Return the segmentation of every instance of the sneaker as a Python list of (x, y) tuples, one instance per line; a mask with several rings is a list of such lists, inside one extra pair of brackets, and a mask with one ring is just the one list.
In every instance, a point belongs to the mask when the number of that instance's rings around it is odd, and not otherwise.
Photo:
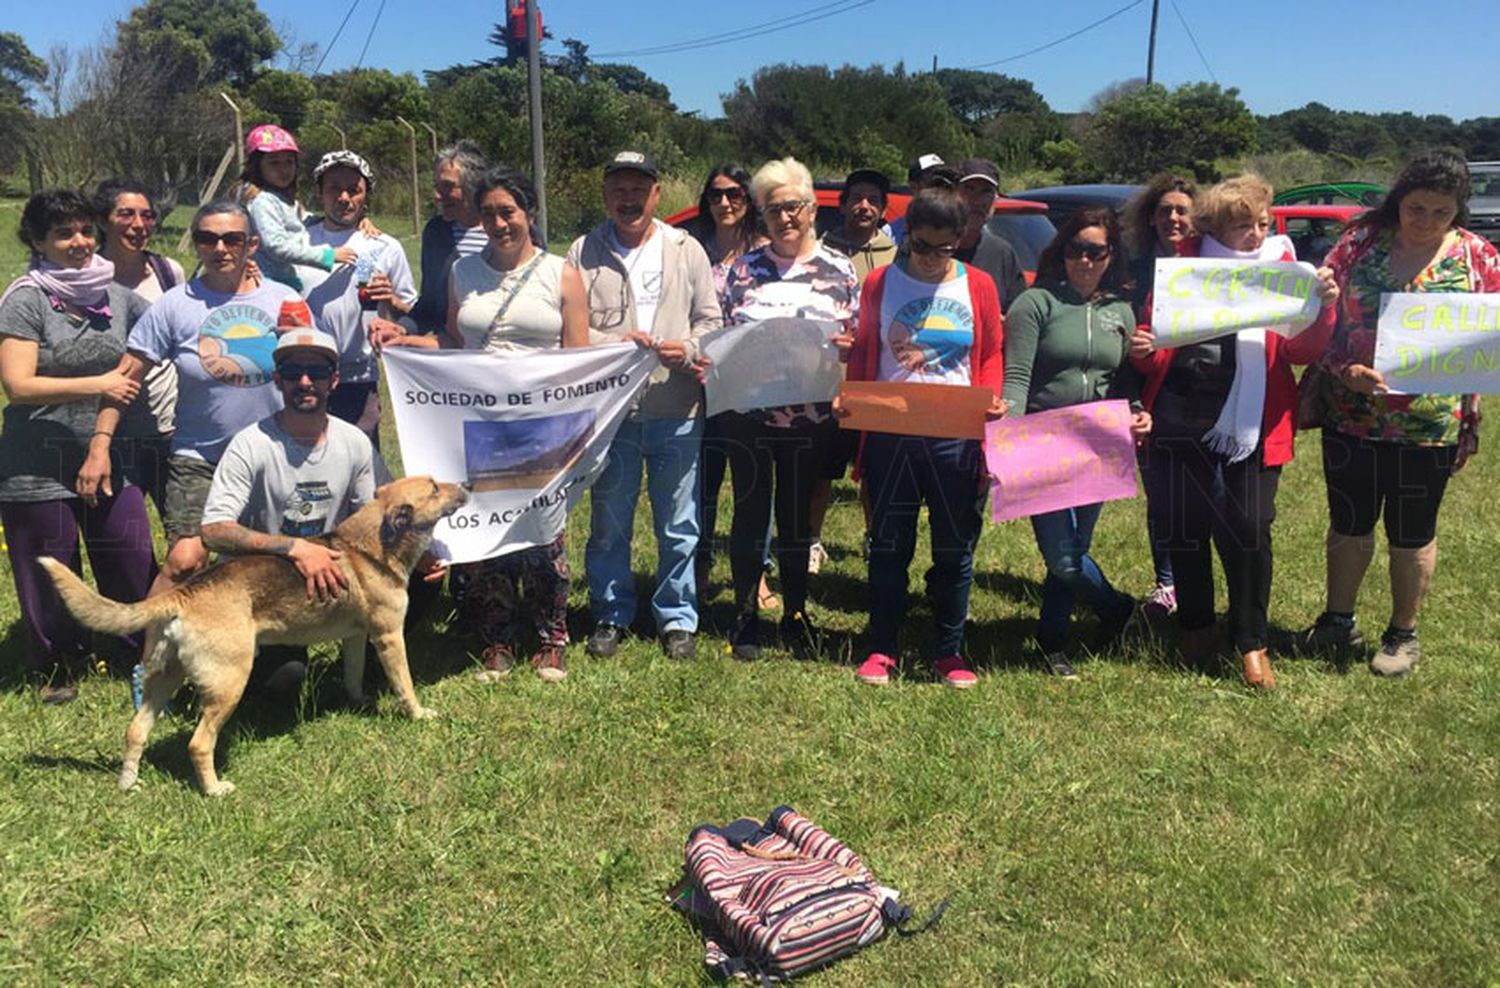
[(612, 623), (604, 622), (597, 626), (586, 644), (586, 650), (589, 655), (600, 658), (608, 658), (614, 656), (617, 652), (624, 634), (624, 629), (620, 626)]
[(1389, 627), (1382, 636), (1381, 647), (1369, 661), (1368, 666), (1373, 674), (1389, 678), (1400, 678), (1408, 675), (1423, 658), (1420, 644), (1414, 631), (1405, 633)]
[(1355, 618), (1342, 616), (1324, 612), (1317, 619), (1314, 625), (1296, 636), (1296, 649), (1303, 654), (1312, 654), (1359, 650), (1365, 646), (1365, 640)]
[(730, 652), (735, 659), (743, 661), (754, 661), (760, 658), (760, 621), (757, 616), (742, 617), (729, 636)]
[(693, 632), (683, 629), (670, 629), (662, 637), (662, 644), (663, 650), (667, 657), (676, 660), (690, 660), (696, 658), (696, 638)]
[(1153, 589), (1142, 605), (1143, 614), (1150, 622), (1162, 621), (1176, 613), (1177, 605), (1175, 586), (1168, 584), (1158, 584)]
[(38, 687), (38, 695), (42, 703), (50, 705), (61, 705), (74, 701), (78, 695), (78, 689), (75, 683), (66, 680), (56, 683), (45, 683)]
[(817, 652), (821, 642), (821, 636), (817, 628), (800, 612), (781, 618), (778, 627), (779, 635), (782, 643), (796, 658), (805, 659)]
[(1046, 653), (1042, 656), (1042, 662), (1052, 676), (1067, 680), (1075, 680), (1079, 678), (1074, 668), (1071, 664), (1065, 652), (1059, 650)]
[(513, 669), (516, 663), (516, 658), (510, 646), (503, 644), (494, 644), (485, 648), (481, 654), (482, 668), (475, 674), (478, 681), (488, 683), (495, 682), (507, 676)]
[(858, 668), (856, 674), (859, 682), (874, 685), (887, 685), (890, 681), (891, 675), (897, 664), (893, 658), (883, 653), (871, 653), (867, 658)]
[(819, 573), (823, 564), (828, 561), (829, 555), (821, 542), (821, 540), (812, 544), (809, 551), (808, 573), (815, 575)]
[(967, 689), (977, 684), (977, 676), (964, 658), (958, 655), (953, 655), (934, 660), (932, 666), (934, 674), (942, 684), (958, 689)]
[(565, 647), (557, 645), (543, 645), (531, 658), (531, 663), (540, 678), (548, 682), (559, 682), (568, 677), (565, 654)]

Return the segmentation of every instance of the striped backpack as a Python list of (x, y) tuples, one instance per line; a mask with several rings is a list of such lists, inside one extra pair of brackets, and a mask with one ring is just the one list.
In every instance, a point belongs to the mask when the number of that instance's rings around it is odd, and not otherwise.
[(905, 936), (930, 928), (948, 905), (942, 902), (920, 930), (902, 930), (912, 911), (898, 901), (899, 892), (880, 885), (853, 850), (787, 806), (775, 808), (764, 824), (743, 818), (721, 828), (709, 825), (695, 827), (686, 842), (684, 879), (671, 891), (672, 903), (694, 920), (705, 940), (705, 964), (717, 977), (759, 978), (763, 984), (783, 981), (841, 958), (879, 939), (890, 928)]

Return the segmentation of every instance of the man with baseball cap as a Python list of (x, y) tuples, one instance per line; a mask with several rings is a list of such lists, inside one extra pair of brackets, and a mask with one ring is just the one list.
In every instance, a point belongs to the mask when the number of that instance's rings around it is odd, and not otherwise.
[[(936, 185), (953, 185), (957, 183), (958, 177), (956, 170), (935, 153), (925, 153), (918, 156), (908, 167), (907, 182), (909, 193), (913, 197), (926, 188)], [(905, 228), (905, 217), (901, 216), (892, 222), (890, 228), (890, 237), (899, 246), (904, 242)]]
[(1010, 244), (987, 229), (986, 224), (994, 213), (999, 184), (998, 170), (992, 161), (972, 157), (958, 167), (958, 186), (966, 206), (967, 222), (954, 256), (959, 260), (989, 274), (997, 287), (1002, 312), (1007, 311), (1013, 301), (1027, 286), (1019, 259)]
[(654, 218), (660, 195), (659, 172), (650, 155), (638, 150), (625, 150), (614, 155), (604, 168), (603, 197), (608, 219), (572, 244), (566, 261), (579, 272), (586, 287), (591, 342), (630, 340), (654, 350), (662, 364), (652, 375), (614, 437), (603, 470), (591, 491), (590, 535), (584, 556), (595, 626), (586, 650), (597, 658), (614, 655), (636, 612), (635, 578), (630, 564), (636, 506), (640, 500), (643, 467), (657, 545), (657, 567), (650, 607), (662, 646), (669, 657), (687, 660), (695, 655), (698, 617), (694, 562), (699, 533), (697, 467), (703, 426), (702, 389), (694, 369), (700, 336), (723, 323), (708, 256), (695, 238)]
[(864, 168), (853, 171), (846, 177), (839, 196), (839, 207), (843, 222), (841, 227), (825, 235), (824, 243), (850, 257), (860, 284), (872, 269), (894, 262), (898, 245), (881, 230), (890, 189), (890, 180), (878, 170)]

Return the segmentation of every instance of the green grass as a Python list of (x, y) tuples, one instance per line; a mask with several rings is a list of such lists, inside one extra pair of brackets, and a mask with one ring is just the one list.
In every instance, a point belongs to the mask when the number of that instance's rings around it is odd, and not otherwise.
[[(700, 944), (664, 901), (691, 827), (790, 804), (846, 840), (920, 912), (951, 893), (955, 902), (935, 935), (883, 943), (806, 980), (807, 985), (1142, 984), (1492, 985), (1500, 981), (1500, 616), (1497, 601), (1500, 463), (1492, 449), (1453, 482), (1444, 511), (1438, 576), (1421, 625), (1428, 661), (1409, 681), (1393, 683), (1312, 660), (1277, 659), (1280, 690), (1268, 696), (1174, 669), (1150, 640), (1080, 662), (1081, 682), (1052, 681), (1028, 663), (1042, 565), (1024, 522), (988, 527), (980, 544), (968, 650), (982, 671), (979, 687), (960, 695), (922, 679), (929, 613), (915, 601), (906, 625), (906, 679), (884, 690), (858, 686), (850, 672), (865, 621), (858, 507), (843, 485), (826, 528), (834, 560), (814, 582), (813, 617), (836, 634), (835, 654), (800, 664), (780, 654), (747, 666), (724, 657), (727, 562), (718, 560), (700, 660), (676, 665), (640, 639), (606, 662), (570, 649), (571, 678), (552, 687), (522, 669), (497, 686), (471, 678), (475, 641), (447, 633), (442, 614), (409, 639), (420, 694), (442, 717), (409, 723), (385, 696), (374, 715), (346, 709), (333, 667), (319, 664), (299, 704), (248, 701), (230, 723), (218, 758), (240, 791), (220, 801), (197, 794), (184, 748), (192, 724), (179, 716), (160, 722), (146, 753), (140, 790), (121, 795), (113, 785), (130, 704), (125, 682), (92, 675), (72, 706), (44, 708), (17, 677), (22, 638), (8, 572), (0, 572), (0, 678), (0, 981), (17, 984), (314, 983), (569, 985), (702, 983)], [(1306, 435), (1282, 485), (1273, 621), (1288, 629), (1310, 622), (1321, 606), (1324, 510), (1315, 443)], [(1126, 590), (1144, 594), (1151, 581), (1139, 500), (1107, 506), (1095, 544), (1101, 564)], [(570, 526), (575, 630), (588, 631), (581, 574), (586, 512)], [(1360, 598), (1363, 622), (1378, 630), (1389, 602), (1379, 559)], [(634, 568), (643, 582), (654, 555), (643, 506)]]

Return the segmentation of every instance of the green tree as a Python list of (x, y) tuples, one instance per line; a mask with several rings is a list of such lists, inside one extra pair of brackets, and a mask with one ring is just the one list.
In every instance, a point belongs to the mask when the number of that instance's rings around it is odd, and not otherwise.
[(253, 0), (147, 0), (119, 24), (119, 41), (122, 47), (159, 52), (168, 46), (177, 50), (178, 57), (199, 63), (203, 83), (227, 82), (242, 91), (252, 83), (262, 64), (274, 56), (282, 44), (268, 19)]
[(18, 33), (0, 32), (0, 172), (9, 171), (16, 163), (31, 131), (34, 118), (34, 102), (30, 89), (44, 81), (47, 75), (47, 64), (32, 52)]
[(299, 131), (307, 115), (310, 105), (317, 95), (314, 85), (307, 77), (300, 74), (275, 69), (262, 72), (245, 93), (257, 107), (272, 115), (279, 124), (294, 132)]
[(1234, 88), (1222, 89), (1215, 83), (1184, 84), (1171, 92), (1161, 85), (1146, 86), (1103, 103), (1090, 120), (1083, 144), (1085, 153), (1081, 167), (1090, 177), (1122, 181), (1141, 181), (1164, 169), (1190, 169), (1202, 180), (1217, 179), (1216, 158), (1241, 156), (1256, 148), (1256, 121)]
[(939, 70), (931, 76), (942, 90), (949, 107), (957, 117), (974, 127), (1000, 114), (1050, 114), (1050, 107), (1029, 80), (1013, 78), (1000, 73), (955, 68)]

